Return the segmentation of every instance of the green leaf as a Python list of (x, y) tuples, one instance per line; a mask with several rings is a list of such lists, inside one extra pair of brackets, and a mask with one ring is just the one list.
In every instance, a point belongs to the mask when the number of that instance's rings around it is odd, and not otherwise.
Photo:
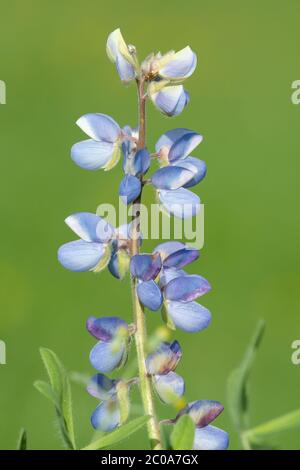
[(50, 401), (54, 404), (55, 407), (59, 409), (60, 406), (59, 403), (57, 396), (54, 392), (50, 384), (46, 382), (41, 380), (37, 380), (33, 384), (36, 389), (44, 396)]
[(20, 432), (17, 445), (17, 450), (27, 450), (27, 433), (25, 429), (23, 427), (20, 431)]
[(300, 408), (294, 411), (259, 425), (245, 432), (247, 438), (254, 441), (262, 438), (268, 436), (291, 429), (300, 427)]
[(134, 433), (144, 426), (150, 418), (150, 416), (143, 416), (133, 420), (108, 434), (99, 438), (81, 450), (96, 450), (111, 446), (130, 436), (130, 435)]
[(232, 372), (229, 377), (227, 386), (228, 408), (235, 426), (238, 431), (244, 430), (247, 425), (248, 398), (247, 393), (247, 385), (248, 379), (255, 356), (255, 354), (261, 342), (263, 336), (265, 325), (264, 321), (260, 319), (255, 333), (247, 349), (243, 359), (239, 367)]
[(75, 449), (75, 442), (74, 427), (72, 409), (72, 403), (70, 381), (67, 372), (57, 356), (52, 350), (45, 348), (40, 348), (40, 353), (50, 380), (50, 384), (40, 381), (35, 382), (35, 387), (47, 398), (55, 405), (62, 436), (68, 448)]
[(172, 449), (177, 450), (192, 450), (194, 441), (195, 431), (195, 424), (190, 416), (186, 415), (182, 415), (175, 425), (172, 433), (170, 438), (171, 442)]

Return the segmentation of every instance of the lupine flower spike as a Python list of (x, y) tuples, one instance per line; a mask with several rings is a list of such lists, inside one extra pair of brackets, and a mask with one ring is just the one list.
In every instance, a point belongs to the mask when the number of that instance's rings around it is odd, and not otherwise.
[[(194, 130), (183, 128), (174, 128), (163, 133), (157, 141), (154, 149), (147, 149), (145, 124), (146, 100), (151, 100), (156, 109), (166, 116), (174, 117), (183, 112), (190, 102), (190, 95), (186, 88), (186, 81), (194, 73), (197, 63), (196, 53), (188, 45), (179, 51), (153, 52), (139, 63), (136, 47), (126, 42), (120, 30), (116, 29), (108, 36), (106, 48), (109, 59), (114, 64), (122, 84), (136, 83), (138, 90), (139, 121), (137, 126), (121, 125), (113, 118), (104, 113), (88, 113), (77, 119), (77, 125), (88, 138), (72, 145), (71, 158), (80, 168), (88, 170), (111, 170), (117, 165), (123, 153), (122, 164), (123, 175), (118, 188), (120, 199), (125, 205), (132, 205), (133, 221), (129, 224), (116, 228), (95, 213), (81, 212), (68, 216), (65, 222), (78, 238), (61, 246), (58, 251), (59, 262), (67, 269), (76, 272), (100, 272), (106, 267), (115, 278), (122, 279), (129, 273), (131, 279), (134, 315), (133, 323), (129, 324), (119, 316), (107, 316), (105, 311), (100, 317), (90, 316), (86, 323), (87, 331), (97, 340), (90, 353), (90, 363), (97, 372), (91, 379), (87, 387), (87, 392), (99, 401), (91, 417), (92, 426), (104, 432), (110, 432), (120, 426), (128, 419), (130, 412), (129, 392), (131, 385), (138, 383), (145, 414), (150, 416), (148, 423), (148, 435), (154, 449), (163, 449), (159, 423), (155, 415), (154, 394), (165, 404), (177, 408), (177, 417), (167, 420), (174, 425), (182, 415), (189, 415), (195, 424), (194, 450), (227, 449), (229, 434), (211, 424), (224, 409), (218, 401), (198, 400), (186, 404), (184, 379), (176, 370), (182, 356), (182, 348), (177, 340), (158, 342), (149, 352), (146, 329), (146, 319), (160, 310), (162, 319), (169, 331), (179, 329), (189, 333), (199, 332), (207, 328), (212, 320), (208, 308), (197, 302), (199, 298), (210, 292), (211, 284), (200, 274), (188, 274), (184, 269), (199, 258), (199, 251), (179, 241), (169, 241), (159, 244), (151, 253), (141, 252), (142, 237), (139, 230), (140, 218), (139, 209), (144, 185), (150, 186), (161, 209), (171, 215), (184, 219), (194, 217), (200, 211), (200, 197), (190, 190), (204, 179), (207, 171), (206, 163), (195, 156), (203, 139), (202, 135)], [(136, 345), (138, 376), (129, 379), (111, 378), (106, 375), (122, 369), (127, 362), (133, 337)], [(153, 161), (157, 166), (152, 168)]]

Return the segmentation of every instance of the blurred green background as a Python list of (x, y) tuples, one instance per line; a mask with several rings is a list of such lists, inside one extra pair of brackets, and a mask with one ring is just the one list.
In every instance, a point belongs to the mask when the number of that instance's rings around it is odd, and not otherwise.
[[(188, 400), (210, 398), (226, 403), (226, 381), (229, 373), (238, 363), (259, 317), (267, 320), (266, 336), (257, 358), (251, 381), (251, 421), (256, 424), (299, 407), (300, 368), (291, 364), (291, 342), (300, 337), (299, 296), (300, 267), (299, 262), (299, 137), (300, 107), (291, 104), (291, 83), (299, 78), (299, 0), (253, 0), (123, 1), (79, 0), (0, 0), (0, 78), (7, 84), (7, 105), (0, 105), (0, 127), (1, 177), (0, 338), (7, 344), (7, 365), (0, 365), (0, 448), (14, 449), (20, 426), (27, 427), (30, 449), (54, 449), (60, 446), (51, 406), (32, 386), (34, 379), (46, 377), (37, 349), (42, 345), (53, 349), (69, 369), (92, 374), (87, 355), (94, 342), (84, 330), (88, 315), (119, 315), (131, 320), (129, 282), (118, 283), (106, 272), (100, 275), (70, 273), (63, 269), (56, 260), (56, 252), (59, 245), (74, 238), (62, 220), (75, 211), (94, 211), (100, 202), (117, 203), (117, 189), (121, 176), (121, 165), (109, 173), (84, 171), (74, 165), (69, 157), (71, 144), (84, 138), (74, 121), (86, 112), (103, 112), (111, 115), (121, 124), (136, 124), (135, 88), (122, 86), (113, 66), (106, 57), (105, 44), (108, 33), (120, 26), (125, 38), (138, 47), (140, 58), (154, 50), (180, 49), (189, 43), (198, 55), (199, 66), (187, 85), (191, 95), (191, 105), (173, 121), (163, 117), (149, 104), (148, 141), (150, 149), (161, 133), (173, 127), (189, 127), (202, 133), (206, 138), (195, 154), (207, 162), (209, 175), (196, 189), (205, 205), (205, 244), (201, 257), (191, 270), (208, 277), (214, 289), (202, 302), (213, 312), (213, 323), (207, 331), (192, 336), (175, 332), (185, 352), (179, 370), (186, 380)], [(79, 445), (87, 444), (92, 435), (89, 418), (97, 402), (75, 383), (74, 394), (77, 438)], [(285, 449), (300, 448), (298, 431), (290, 431), (277, 437), (276, 443)], [(238, 440), (226, 409), (216, 423), (230, 432), (232, 449), (239, 448)], [(146, 448), (145, 433), (139, 432), (118, 448)], [(158, 315), (148, 313), (149, 330), (160, 323)], [(161, 418), (173, 416), (174, 410), (158, 405)], [(144, 248), (147, 252), (154, 244), (145, 242)]]

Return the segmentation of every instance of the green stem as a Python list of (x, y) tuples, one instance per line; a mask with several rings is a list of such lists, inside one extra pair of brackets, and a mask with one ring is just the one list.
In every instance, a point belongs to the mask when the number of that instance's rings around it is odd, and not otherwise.
[[(145, 414), (151, 417), (147, 424), (148, 434), (152, 450), (162, 450), (159, 424), (156, 417), (152, 393), (151, 380), (147, 373), (145, 363), (146, 355), (145, 350), (145, 346), (147, 342), (147, 336), (144, 310), (136, 294), (137, 280), (131, 277), (131, 285), (134, 316), (136, 327), (135, 339), (140, 383), (140, 388), (142, 401)], [(139, 132), (138, 149), (144, 148), (146, 143), (146, 99), (144, 95), (144, 79), (137, 80), (139, 108)], [(131, 246), (131, 257), (139, 253), (139, 240), (138, 233), (140, 229), (140, 216), (141, 194), (134, 202), (133, 207), (134, 220), (133, 227), (133, 238)]]

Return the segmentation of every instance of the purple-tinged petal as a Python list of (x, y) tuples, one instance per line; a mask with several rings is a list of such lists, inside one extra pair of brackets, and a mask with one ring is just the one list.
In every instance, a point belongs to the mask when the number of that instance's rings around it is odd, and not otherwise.
[(105, 317), (99, 318), (93, 317), (89, 317), (86, 324), (87, 329), (90, 334), (99, 340), (106, 342), (111, 341), (119, 333), (120, 329), (128, 330), (128, 324), (122, 319), (118, 317), (112, 316), (110, 317)]
[(112, 398), (116, 395), (116, 386), (119, 380), (113, 380), (109, 378), (103, 374), (96, 374), (91, 378), (87, 388), (87, 392), (92, 396), (101, 400), (108, 400)]
[(83, 272), (92, 270), (97, 267), (98, 264), (105, 255), (105, 247), (102, 243), (98, 243), (88, 242), (81, 240), (77, 240), (65, 244), (60, 247), (58, 251), (58, 259), (61, 264), (67, 269), (77, 272)]
[(199, 211), (201, 206), (200, 199), (197, 195), (190, 191), (184, 188), (180, 188), (176, 190), (158, 190), (158, 194), (159, 200), (162, 205), (167, 212), (179, 218), (183, 219), (187, 219), (192, 217), (196, 215)]
[(103, 141), (107, 142), (114, 143), (119, 139), (121, 132), (119, 125), (114, 121), (114, 119), (107, 115), (99, 113), (89, 113), (79, 118), (76, 123), (88, 136), (94, 140), (99, 141)]
[(199, 251), (188, 247), (185, 247), (171, 254), (164, 260), (163, 265), (166, 268), (175, 268), (179, 269), (189, 264), (198, 259), (199, 255)]
[(160, 137), (155, 146), (156, 153), (160, 151), (162, 147), (170, 147), (177, 141), (186, 134), (194, 133), (192, 132), (194, 131), (184, 128), (176, 128), (169, 131), (168, 131)]
[(176, 166), (166, 166), (158, 170), (152, 175), (151, 180), (152, 184), (158, 189), (169, 190), (175, 190), (183, 186), (192, 179), (194, 174), (189, 170)]
[(156, 278), (160, 271), (162, 266), (161, 259), (159, 253), (152, 254), (154, 255), (148, 254), (139, 254), (132, 257), (130, 265), (131, 273), (133, 276), (143, 281), (148, 281)]
[(229, 436), (227, 432), (214, 426), (209, 425), (203, 428), (196, 428), (194, 442), (193, 446), (193, 450), (227, 450), (229, 443)]
[(172, 55), (170, 55), (170, 58), (167, 62), (159, 71), (159, 75), (165, 79), (174, 80), (182, 80), (187, 78), (191, 76), (195, 69), (197, 64), (197, 57), (196, 55), (189, 46), (188, 46), (183, 49)]
[(91, 417), (91, 421), (92, 425), (95, 429), (100, 430), (104, 432), (111, 432), (120, 425), (121, 417), (119, 406), (117, 401), (113, 400), (108, 400), (110, 401), (105, 401), (98, 406), (93, 413)]
[(122, 82), (127, 83), (134, 79), (135, 77), (135, 70), (132, 64), (131, 64), (119, 53), (118, 52), (116, 59), (116, 67), (119, 75)]
[(150, 95), (153, 102), (156, 107), (164, 114), (170, 117), (175, 116), (181, 113), (185, 107), (189, 102), (189, 95), (184, 89), (182, 85), (177, 86), (167, 86), (157, 92)]
[(124, 363), (124, 359), (127, 355), (125, 342), (119, 344), (117, 348), (113, 341), (111, 342), (105, 342), (99, 341), (93, 348), (90, 353), (90, 361), (93, 367), (97, 370), (102, 373), (109, 373)]
[(146, 367), (148, 375), (162, 375), (167, 374), (172, 371), (174, 371), (182, 355), (182, 351), (179, 343), (175, 339), (171, 344), (166, 342), (162, 342), (156, 350), (152, 353), (147, 356), (146, 361)]
[(76, 213), (71, 215), (65, 219), (65, 223), (72, 229), (75, 234), (85, 241), (90, 242), (99, 242), (104, 243), (109, 241), (112, 237), (114, 233), (113, 227), (105, 220), (93, 213), (82, 212), (80, 213)]
[(202, 142), (203, 138), (204, 137), (195, 132), (191, 132), (185, 134), (179, 139), (174, 143), (170, 149), (168, 157), (169, 162), (173, 163), (180, 159), (183, 159), (190, 155), (193, 150)]
[(165, 242), (160, 244), (155, 247), (154, 252), (158, 252), (160, 255), (163, 262), (169, 255), (170, 255), (185, 247), (185, 244), (181, 242), (175, 241), (168, 241), (170, 242)]
[(159, 283), (160, 287), (163, 288), (172, 280), (178, 277), (180, 277), (186, 275), (187, 275), (184, 271), (180, 269), (170, 268), (163, 268), (160, 274)]
[(185, 303), (181, 302), (171, 301), (166, 303), (167, 312), (175, 326), (188, 333), (198, 332), (208, 327), (211, 321), (211, 315), (208, 309), (204, 307), (196, 302), (189, 302)]
[(112, 158), (114, 153), (116, 144), (108, 142), (102, 141), (97, 141), (89, 139), (88, 140), (82, 141), (73, 145), (71, 151), (71, 157), (74, 162), (80, 167), (84, 169), (91, 170), (96, 170), (105, 167)]
[(166, 286), (164, 291), (166, 299), (176, 301), (185, 302), (189, 302), (205, 294), (211, 290), (211, 286), (207, 280), (201, 276), (197, 275), (187, 275), (171, 280)]
[(163, 300), (162, 294), (160, 289), (158, 285), (152, 280), (148, 280), (150, 281), (140, 282), (137, 287), (137, 294), (141, 303), (150, 310), (155, 311), (161, 307)]
[(209, 400), (198, 400), (190, 403), (181, 410), (179, 412), (176, 418), (177, 419), (184, 414), (188, 414), (193, 420), (197, 427), (202, 428), (206, 426), (216, 419), (224, 409), (223, 405), (217, 401)]
[(129, 204), (133, 202), (140, 194), (141, 190), (141, 182), (137, 177), (130, 175), (125, 175), (122, 180), (119, 187), (119, 194), (124, 204)]
[(176, 401), (184, 395), (185, 389), (185, 384), (183, 378), (179, 375), (172, 371), (167, 374), (163, 375), (157, 375), (153, 376), (153, 384), (156, 391), (160, 399), (165, 403), (170, 405), (176, 403)]
[(187, 169), (193, 172), (194, 175), (192, 179), (187, 182), (183, 187), (188, 188), (194, 186), (200, 182), (206, 176), (207, 168), (205, 162), (196, 158), (192, 157), (188, 157), (182, 160), (177, 160), (176, 165)]

